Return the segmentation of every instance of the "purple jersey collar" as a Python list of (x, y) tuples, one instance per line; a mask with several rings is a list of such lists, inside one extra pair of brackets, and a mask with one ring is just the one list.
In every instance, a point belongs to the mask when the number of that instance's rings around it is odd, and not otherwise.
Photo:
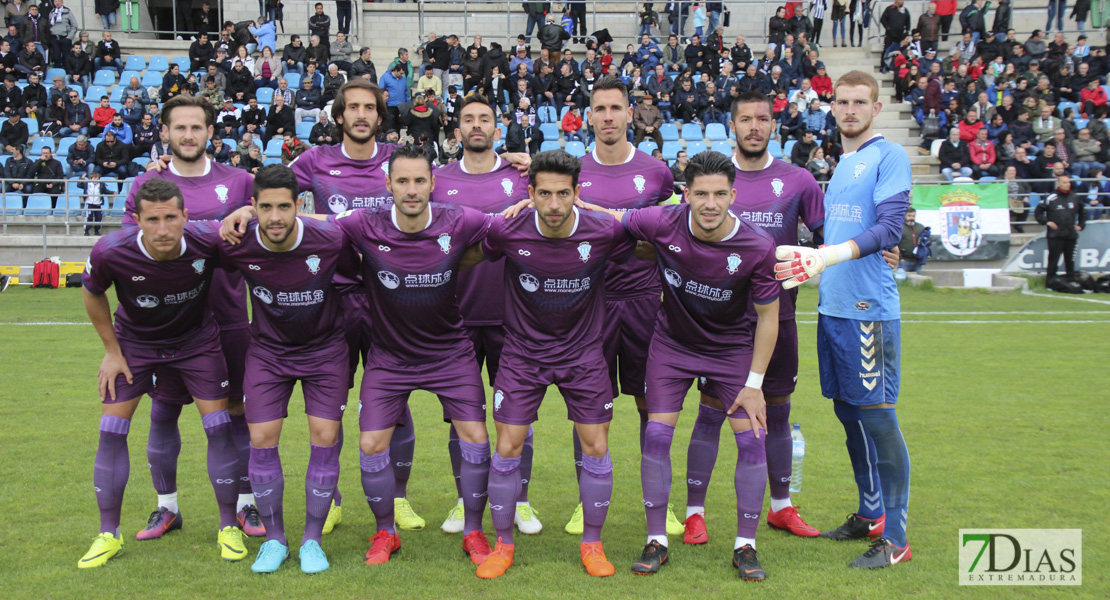
[[(767, 159), (764, 165), (758, 169), (758, 171), (765, 170), (769, 168), (773, 165), (775, 158), (768, 152), (767, 155)], [(737, 169), (741, 171), (746, 171), (739, 164), (736, 158), (735, 153), (732, 157), (732, 161), (734, 165)]]
[[(297, 221), (297, 237), (295, 243), (288, 251), (296, 250), (300, 245), (303, 239), (305, 226), (303, 221), (299, 217), (295, 217)], [(276, 252), (268, 247), (262, 238), (261, 233), (260, 232), (263, 224), (259, 223), (256, 229), (256, 238), (260, 246), (270, 252)]]
[[(573, 227), (567, 238), (573, 236), (576, 232), (581, 221), (581, 215), (577, 207), (572, 206), (572, 211), (575, 218), (575, 222)], [(534, 219), (536, 228), (542, 238), (543, 236), (546, 240), (547, 236), (543, 234), (540, 225), (539, 211), (537, 209), (534, 214)]]
[[(152, 261), (157, 261), (149, 253), (142, 242), (143, 233), (141, 229), (136, 237), (136, 242), (142, 254)], [(184, 234), (181, 239), (181, 249), (178, 258), (186, 253), (187, 243)]]
[[(719, 241), (717, 242), (722, 242), (730, 240), (737, 235), (740, 225), (740, 220), (730, 209), (727, 213), (734, 218), (734, 225), (732, 231)], [(689, 232), (697, 239), (693, 231), (692, 226), (693, 221), (692, 216), (693, 212), (692, 207), (687, 207), (687, 223)], [(715, 242), (706, 242), (709, 243), (717, 243)]]

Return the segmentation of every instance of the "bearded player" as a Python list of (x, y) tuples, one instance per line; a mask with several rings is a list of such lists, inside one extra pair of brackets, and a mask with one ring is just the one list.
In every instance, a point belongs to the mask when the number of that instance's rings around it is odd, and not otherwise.
[(820, 535), (838, 540), (875, 538), (870, 548), (850, 563), (851, 568), (881, 568), (913, 559), (906, 537), (910, 474), (909, 456), (895, 410), (899, 388), (900, 332), (900, 301), (897, 285), (879, 250), (898, 245), (911, 189), (911, 166), (903, 148), (874, 132), (871, 123), (881, 110), (876, 79), (859, 71), (850, 71), (835, 83), (832, 110), (843, 138), (845, 149), (825, 195), (825, 247), (815, 249), (784, 245), (778, 248), (777, 276), (789, 290), (820, 272), (817, 343), (822, 394), (832, 400), (835, 413), (845, 429), (847, 446), (859, 494), (859, 509), (841, 526)]

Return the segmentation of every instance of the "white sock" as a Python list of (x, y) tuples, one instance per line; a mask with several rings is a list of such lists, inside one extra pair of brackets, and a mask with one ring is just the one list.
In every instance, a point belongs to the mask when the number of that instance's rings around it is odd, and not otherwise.
[(771, 498), (770, 507), (772, 511), (777, 512), (792, 506), (791, 497), (784, 498), (786, 499), (781, 499)]
[(657, 542), (665, 547), (668, 547), (668, 539), (667, 535), (649, 535), (647, 539), (647, 544), (651, 544), (653, 541)]
[(523, 501), (525, 502), (518, 502), (517, 501), (516, 506), (520, 507), (521, 506), (529, 506), (529, 502), (527, 501)]
[(178, 495), (176, 491), (170, 494), (157, 494), (157, 500), (158, 506), (165, 508), (175, 513), (179, 512), (177, 500)]
[(750, 545), (754, 551), (756, 548), (756, 543), (755, 539), (751, 538), (744, 538), (737, 536), (734, 545), (734, 550), (742, 548), (745, 545)]
[(688, 506), (686, 513), (686, 519), (688, 519), (695, 514), (705, 515), (705, 510), (703, 506)]
[(237, 502), (237, 512), (243, 510), (249, 506), (254, 506), (255, 500), (253, 494), (249, 493), (244, 494), (239, 494)]

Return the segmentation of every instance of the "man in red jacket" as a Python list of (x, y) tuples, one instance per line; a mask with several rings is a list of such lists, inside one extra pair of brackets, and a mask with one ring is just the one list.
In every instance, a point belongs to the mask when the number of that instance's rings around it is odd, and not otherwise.
[(969, 154), (973, 173), (973, 177), (977, 180), (986, 175), (997, 177), (999, 172), (996, 163), (996, 153), (994, 145), (988, 138), (988, 131), (984, 128), (980, 128), (977, 133), (975, 140), (969, 146)]
[(940, 16), (940, 29), (942, 33), (942, 41), (947, 42), (950, 29), (953, 19), (957, 9), (957, 0), (935, 0), (936, 10), (936, 14)]
[(563, 118), (561, 123), (563, 131), (568, 142), (576, 139), (584, 144), (586, 140), (581, 131), (582, 127), (582, 120), (577, 107), (573, 104), (569, 104), (570, 108)]

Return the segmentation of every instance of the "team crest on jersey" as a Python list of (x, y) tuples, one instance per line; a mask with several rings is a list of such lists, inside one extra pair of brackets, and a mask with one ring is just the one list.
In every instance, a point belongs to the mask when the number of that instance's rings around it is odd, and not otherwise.
[(214, 190), (217, 195), (218, 199), (222, 204), (226, 204), (228, 200), (228, 189), (225, 185), (221, 184), (216, 186)]
[(507, 196), (511, 197), (513, 193), (514, 189), (514, 185), (511, 179), (507, 178), (503, 178), (501, 181), (501, 185), (504, 192)]
[(205, 259), (198, 259), (192, 262), (192, 266), (198, 275), (203, 273), (205, 269)]
[(439, 246), (442, 252), (446, 254), (450, 253), (451, 247), (451, 238), (450, 234), (444, 233), (439, 236), (437, 240)]
[(522, 287), (529, 292), (534, 292), (538, 290), (540, 282), (536, 277), (530, 274), (524, 273), (519, 276), (518, 279)]
[(727, 261), (727, 270), (730, 275), (735, 274), (739, 267), (742, 261), (740, 255), (736, 253), (733, 253), (728, 256)]
[(497, 390), (494, 395), (494, 410), (498, 411), (502, 403), (504, 398), (504, 394), (501, 390)]
[(380, 282), (388, 289), (396, 289), (400, 284), (400, 278), (394, 273), (386, 271), (379, 271), (377, 275)]
[(866, 163), (860, 162), (855, 166), (853, 174), (853, 179), (858, 179), (866, 168)]
[(777, 197), (781, 197), (784, 189), (784, 184), (782, 180), (778, 178), (774, 178), (771, 182), (772, 191)]
[(389, 164), (390, 163), (386, 162), (381, 165), (382, 172), (383, 170), (384, 174), (388, 177), (389, 173)]
[(633, 178), (633, 181), (636, 191), (641, 194), (644, 193), (646, 180), (642, 175), (638, 174)]
[(255, 287), (252, 291), (253, 295), (260, 299), (260, 300), (266, 304), (271, 304), (273, 301), (273, 296), (271, 292), (267, 289), (259, 286), (260, 287)]
[(153, 308), (157, 307), (159, 303), (159, 299), (155, 296), (151, 295), (141, 295), (136, 298), (136, 304), (143, 308)]
[(664, 275), (667, 282), (672, 286), (679, 289), (682, 285), (682, 278), (677, 272), (672, 269), (664, 269)]
[(590, 257), (591, 249), (591, 244), (588, 242), (583, 242), (579, 244), (577, 249), (581, 260), (584, 262), (588, 262)]
[(328, 198), (328, 204), (329, 208), (333, 214), (343, 213), (348, 210), (349, 205), (347, 200), (342, 194), (334, 194)]
[(305, 260), (306, 264), (312, 275), (318, 274), (321, 261), (317, 255), (312, 255)]

